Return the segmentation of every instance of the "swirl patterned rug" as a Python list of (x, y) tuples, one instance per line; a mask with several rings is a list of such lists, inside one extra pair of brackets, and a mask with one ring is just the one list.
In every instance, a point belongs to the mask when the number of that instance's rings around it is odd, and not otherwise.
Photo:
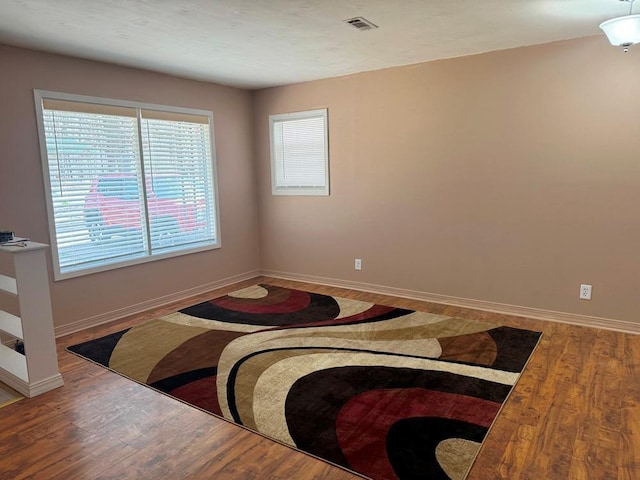
[(373, 479), (464, 479), (489, 429), (538, 342), (541, 333), (265, 285), (256, 285), (111, 335), (70, 347), (70, 351), (162, 392), (279, 441)]

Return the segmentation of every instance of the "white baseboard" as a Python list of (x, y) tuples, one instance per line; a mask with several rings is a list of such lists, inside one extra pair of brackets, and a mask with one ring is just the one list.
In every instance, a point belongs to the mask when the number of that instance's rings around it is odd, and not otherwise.
[(254, 270), (230, 277), (160, 297), (122, 308), (114, 310), (90, 317), (74, 322), (55, 327), (55, 336), (60, 337), (92, 327), (107, 323), (135, 314), (144, 312), (153, 308), (159, 307), (216, 289), (221, 288), (246, 280), (260, 276), (259, 270)]
[(351, 289), (372, 293), (388, 295), (504, 314), (513, 315), (542, 320), (559, 322), (588, 327), (612, 330), (636, 334), (640, 334), (640, 324), (628, 321), (589, 316), (500, 303), (411, 290), (387, 286), (318, 276), (268, 270), (255, 270), (206, 284), (87, 318), (69, 324), (61, 325), (55, 328), (55, 336), (59, 337), (120, 319), (130, 315), (140, 313), (216, 289), (225, 287), (241, 281), (263, 276)]
[(439, 294), (404, 289), (374, 284), (286, 272), (267, 270), (262, 270), (260, 275), (287, 280), (299, 281), (363, 291), (371, 293), (388, 295), (461, 307), (542, 320), (558, 322), (594, 328), (598, 328), (636, 334), (640, 334), (640, 324), (627, 321), (540, 309), (531, 307), (519, 306), (487, 301), (463, 298)]
[(37, 382), (29, 383), (13, 375), (4, 369), (0, 369), (0, 382), (4, 383), (25, 397), (31, 398), (59, 387), (63, 386), (63, 379), (60, 373), (58, 374), (46, 379)]

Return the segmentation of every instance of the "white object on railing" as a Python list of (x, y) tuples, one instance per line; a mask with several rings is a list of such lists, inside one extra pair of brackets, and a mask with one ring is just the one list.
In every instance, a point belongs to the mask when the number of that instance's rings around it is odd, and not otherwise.
[(11, 255), (14, 269), (13, 276), (0, 273), (0, 295), (7, 295), (17, 297), (20, 317), (0, 309), (0, 331), (24, 342), (25, 350), (24, 355), (0, 343), (0, 381), (8, 385), (23, 395), (32, 397), (63, 385), (63, 379), (58, 370), (57, 357), (45, 254), (48, 245), (28, 241), (22, 246), (0, 246), (0, 255)]

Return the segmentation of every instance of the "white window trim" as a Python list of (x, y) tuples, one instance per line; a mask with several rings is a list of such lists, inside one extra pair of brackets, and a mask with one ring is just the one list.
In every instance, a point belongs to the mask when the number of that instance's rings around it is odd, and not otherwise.
[[(329, 153), (328, 130), (328, 111), (326, 108), (313, 110), (281, 114), (269, 115), (269, 128), (271, 171), (272, 195), (278, 195), (315, 196), (327, 196), (330, 194), (329, 181)], [(277, 185), (275, 161), (274, 124), (278, 121), (314, 118), (323, 118), (324, 128), (324, 143), (325, 147), (324, 162), (324, 171), (325, 177), (324, 182), (324, 186), (316, 187), (304, 187), (300, 186), (290, 187)]]
[[(123, 100), (34, 89), (34, 97), (40, 149), (43, 172), (43, 182), (44, 186), (53, 266), (54, 281), (62, 280), (154, 261), (215, 249), (221, 248), (221, 231), (219, 206), (218, 181), (213, 120), (213, 115), (211, 111)], [(50, 175), (47, 153), (42, 103), (42, 99), (51, 99), (73, 101), (103, 105), (126, 107), (205, 116), (209, 117), (211, 152), (211, 169), (213, 193), (216, 234), (215, 242), (205, 245), (141, 257), (120, 262), (64, 273), (60, 273), (59, 255), (57, 245), (51, 187), (49, 179)]]

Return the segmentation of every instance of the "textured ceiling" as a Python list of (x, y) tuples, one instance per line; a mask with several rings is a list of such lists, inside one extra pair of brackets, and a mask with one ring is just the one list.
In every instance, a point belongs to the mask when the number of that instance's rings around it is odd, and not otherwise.
[[(252, 89), (298, 82), (439, 59), (600, 34), (600, 21), (629, 13), (629, 4), (613, 0), (464, 0), (456, 2), (439, 0), (59, 0), (0, 0), (0, 42), (20, 46), (164, 72), (186, 77)], [(355, 16), (363, 16), (381, 28), (360, 32), (342, 21)]]

